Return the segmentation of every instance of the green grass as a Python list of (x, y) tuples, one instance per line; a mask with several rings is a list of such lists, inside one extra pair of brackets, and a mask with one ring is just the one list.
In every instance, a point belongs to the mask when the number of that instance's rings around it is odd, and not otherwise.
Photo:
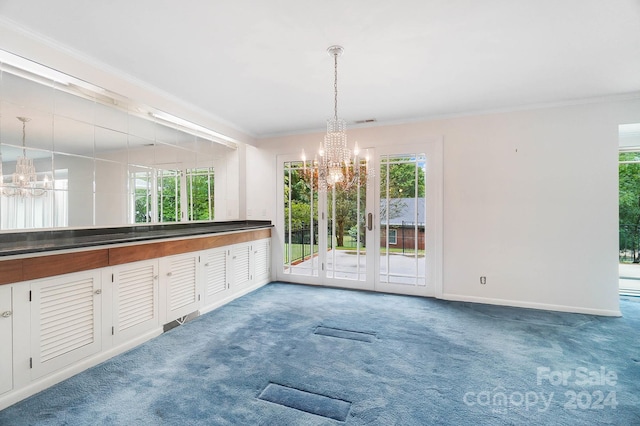
[[(310, 254), (310, 244), (285, 244), (285, 250), (284, 255), (285, 259), (284, 262), (288, 264), (290, 262), (289, 257), (289, 245), (291, 248), (291, 262), (296, 262), (294, 261), (302, 260), (303, 252), (304, 249), (304, 254), (307, 258)], [(314, 253), (318, 253), (318, 245), (313, 246)]]
[[(308, 258), (310, 254), (310, 248), (309, 244), (291, 244), (291, 262), (302, 260), (303, 248), (305, 257)], [(350, 236), (345, 236), (343, 242), (343, 246), (338, 246), (334, 248), (337, 250), (353, 250), (357, 248), (356, 240)], [(389, 248), (388, 253), (398, 253), (408, 255), (414, 254), (416, 252), (411, 248), (405, 248), (403, 253), (403, 248)], [(288, 264), (289, 262), (289, 244), (285, 244), (284, 262)], [(426, 254), (424, 250), (418, 250), (418, 256), (422, 257)], [(314, 254), (318, 254), (318, 245), (313, 246)], [(366, 252), (366, 247), (361, 246), (361, 253)], [(381, 249), (381, 254), (384, 255), (385, 249), (383, 246)]]

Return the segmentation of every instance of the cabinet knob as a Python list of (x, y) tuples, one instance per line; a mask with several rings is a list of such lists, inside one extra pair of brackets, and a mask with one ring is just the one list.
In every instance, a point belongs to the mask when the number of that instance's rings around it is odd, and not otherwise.
[(208, 267), (210, 266), (210, 263), (204, 263), (206, 264), (203, 266)]
[(169, 277), (173, 276), (172, 275), (172, 272), (168, 272), (166, 275)]
[(12, 315), (12, 311), (6, 311), (1, 314), (2, 317), (7, 318), (11, 316)]
[(100, 295), (102, 292), (102, 290), (101, 289), (97, 289), (95, 292), (96, 295)]

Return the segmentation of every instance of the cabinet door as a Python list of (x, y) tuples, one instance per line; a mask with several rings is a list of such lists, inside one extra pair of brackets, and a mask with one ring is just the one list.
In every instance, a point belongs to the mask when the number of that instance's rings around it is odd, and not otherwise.
[(66, 275), (54, 278), (32, 282), (30, 287), (31, 299), (31, 354), (32, 378), (36, 378), (61, 368), (99, 351), (101, 347), (99, 328), (101, 315), (100, 302), (101, 287), (100, 272), (95, 270), (79, 273)]
[(270, 280), (271, 264), (271, 255), (270, 239), (262, 239), (252, 243), (254, 259), (254, 280), (256, 283), (261, 282), (266, 282)]
[(243, 243), (232, 246), (232, 251), (233, 277), (232, 288), (237, 290), (250, 285), (253, 279), (251, 271), (251, 252), (252, 248), (250, 243)]
[(204, 299), (205, 305), (212, 305), (223, 297), (222, 295), (230, 288), (229, 262), (230, 254), (230, 248), (225, 247), (207, 250), (203, 253), (204, 259)]
[(8, 285), (0, 286), (0, 342), (3, 342), (0, 345), (0, 394), (8, 391), (13, 388), (13, 365), (12, 361), (13, 343), (13, 317), (12, 294), (12, 287)]
[(158, 261), (154, 260), (122, 265), (114, 268), (112, 276), (113, 286), (113, 326), (112, 331), (115, 343), (121, 343), (135, 337), (159, 325), (158, 288)]
[(189, 254), (173, 256), (162, 259), (160, 264), (162, 281), (159, 285), (163, 286), (166, 293), (166, 321), (170, 322), (198, 310), (199, 295), (198, 292), (198, 266), (199, 258), (198, 253), (193, 254)]

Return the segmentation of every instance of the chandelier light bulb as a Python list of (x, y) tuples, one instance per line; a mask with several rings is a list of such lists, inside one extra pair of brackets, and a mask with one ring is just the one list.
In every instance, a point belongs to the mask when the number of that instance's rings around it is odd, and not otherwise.
[(22, 156), (17, 158), (15, 171), (12, 175), (12, 180), (10, 184), (5, 184), (0, 179), (0, 194), (8, 196), (33, 197), (37, 197), (46, 195), (49, 186), (46, 174), (43, 182), (39, 182), (33, 159), (27, 158), (26, 141), (26, 124), (31, 119), (27, 117), (16, 117), (22, 124)]

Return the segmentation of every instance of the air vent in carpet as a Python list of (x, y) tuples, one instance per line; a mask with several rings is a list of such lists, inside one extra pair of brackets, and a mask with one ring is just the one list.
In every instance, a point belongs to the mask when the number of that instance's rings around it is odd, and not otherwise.
[(315, 331), (314, 334), (340, 338), (353, 340), (367, 342), (371, 343), (375, 340), (376, 336), (375, 334), (368, 332), (364, 332), (348, 330), (341, 329), (322, 326), (318, 326)]
[(348, 415), (351, 406), (351, 402), (346, 401), (281, 385), (272, 383), (269, 383), (259, 396), (258, 398), (263, 400), (312, 414), (340, 421), (345, 421)]

